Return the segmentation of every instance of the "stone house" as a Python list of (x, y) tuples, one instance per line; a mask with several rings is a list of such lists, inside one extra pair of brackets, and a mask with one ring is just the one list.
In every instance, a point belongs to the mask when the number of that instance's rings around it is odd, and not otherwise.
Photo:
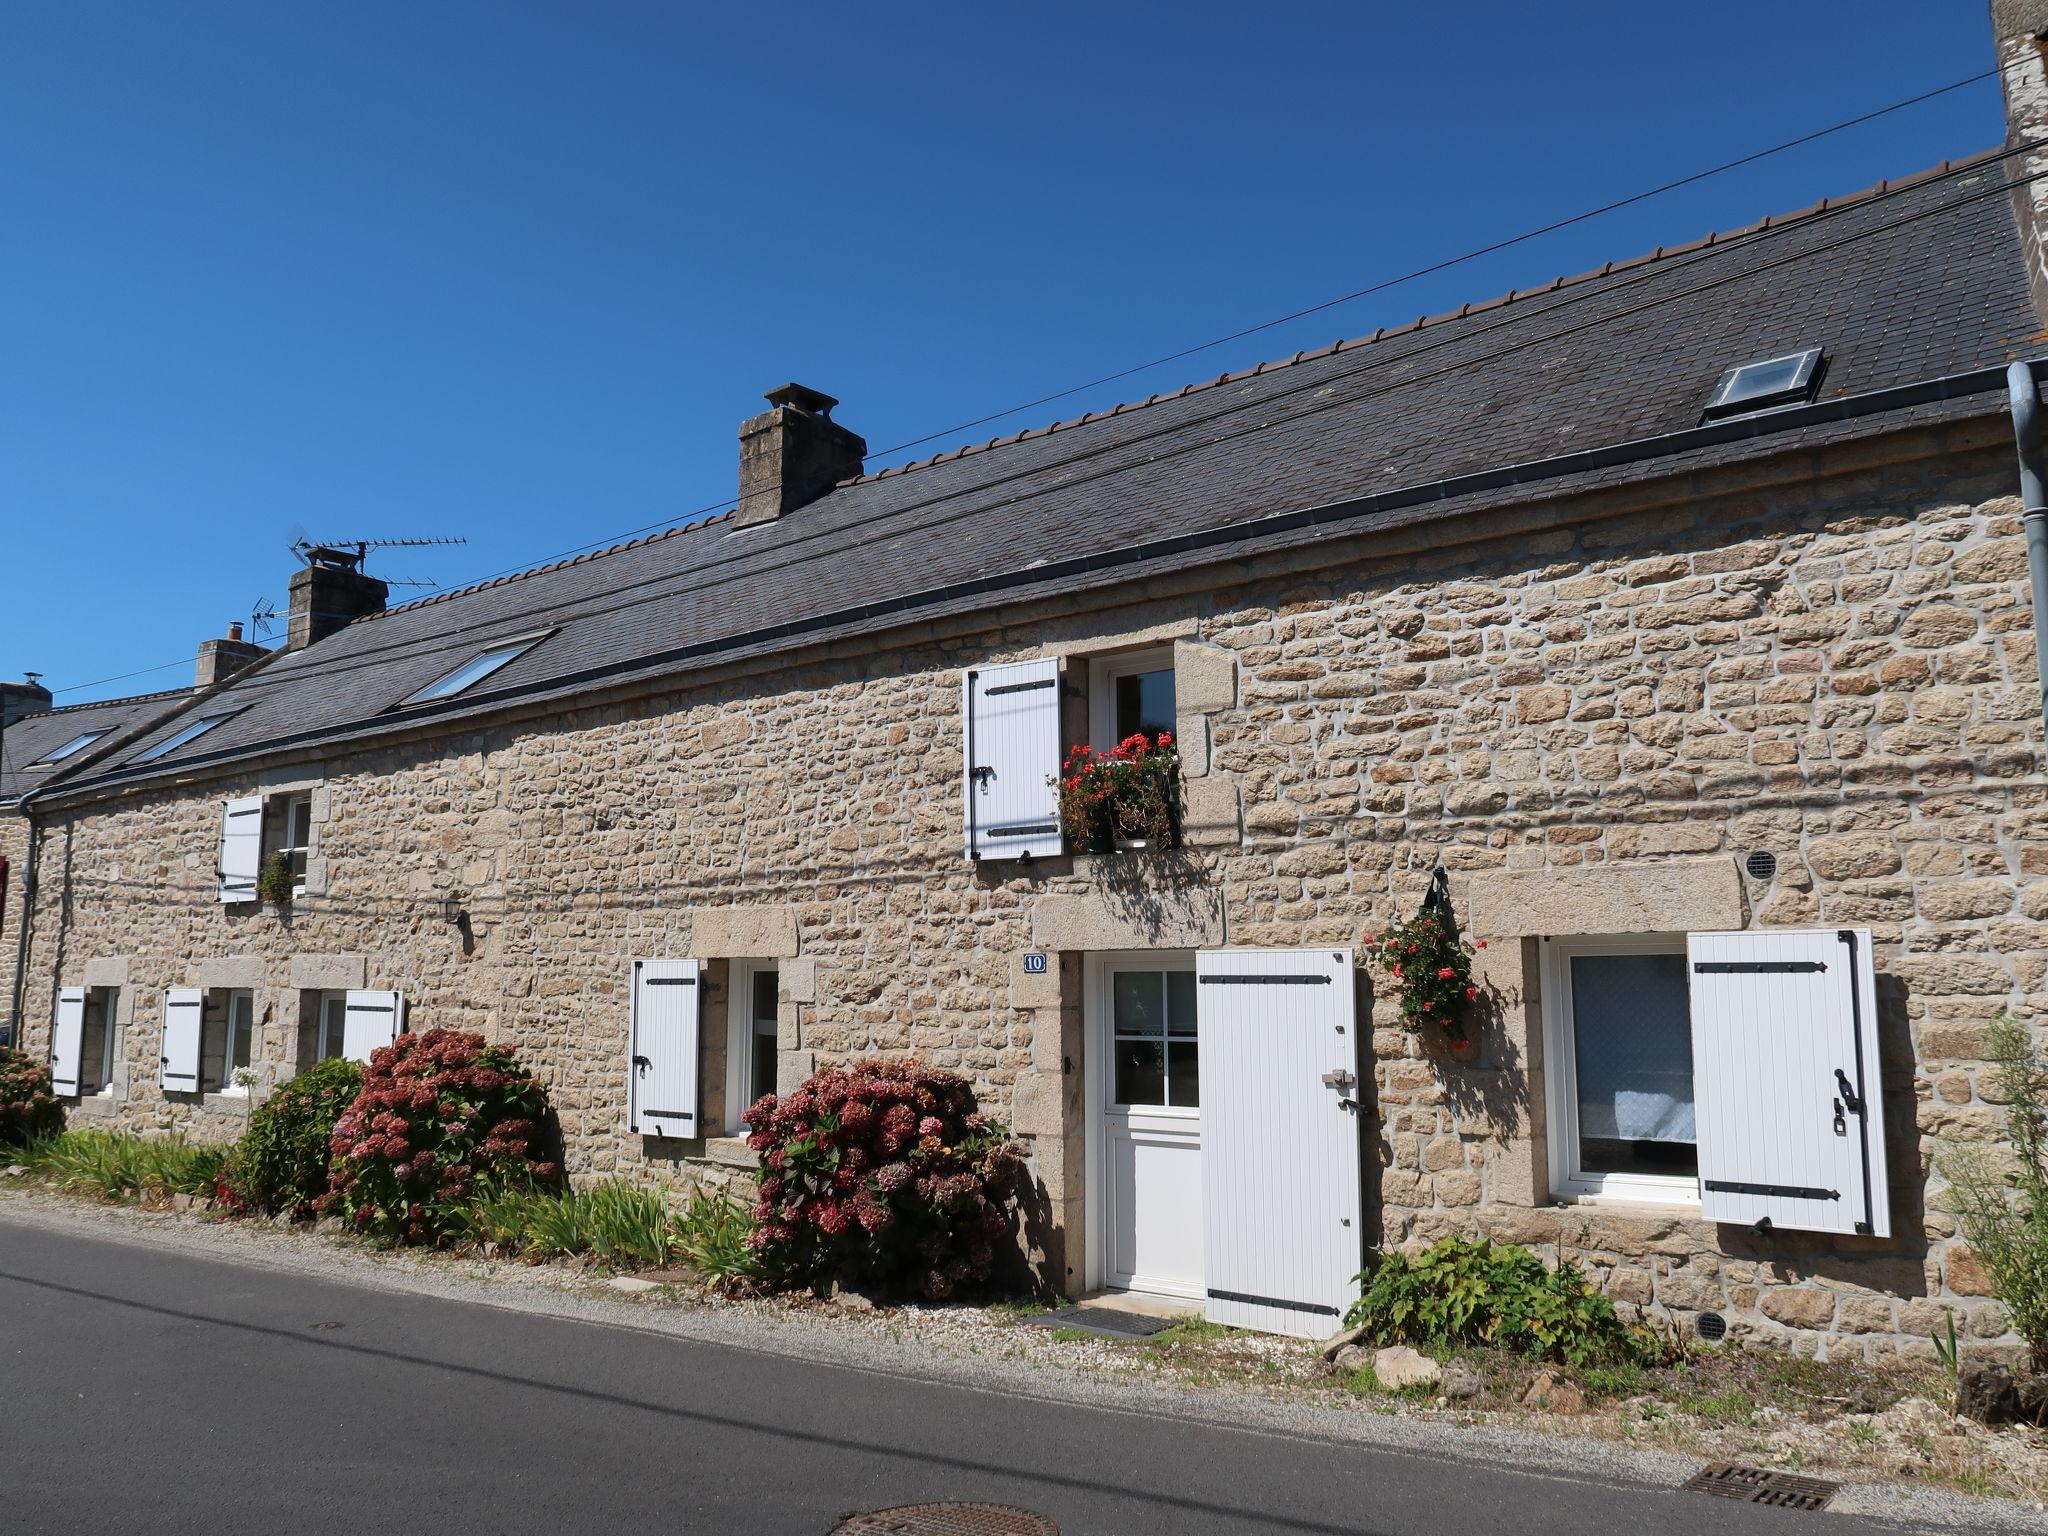
[[(1201, 1297), (1222, 1321), (1322, 1333), (1371, 1247), (1483, 1231), (1579, 1261), (1620, 1301), (1806, 1352), (1923, 1353), (1948, 1314), (1983, 1349), (2014, 1343), (1943, 1203), (1937, 1144), (1998, 1134), (1981, 1082), (1986, 1021), (2048, 997), (2048, 816), (2037, 664), (2006, 367), (2039, 345), (2028, 102), (2048, 99), (2031, 30), (2006, 33), (2016, 148), (1079, 419), (871, 475), (829, 396), (788, 385), (742, 427), (738, 507), (708, 522), (400, 608), (347, 551), (321, 551), (294, 577), (290, 642), (75, 753), (15, 800), (11, 838), (36, 871), (13, 996), (24, 1037), (75, 1087), (74, 1120), (232, 1135), (254, 1097), (323, 1054), (363, 1054), (402, 1027), (468, 1026), (515, 1045), (551, 1085), (574, 1172), (724, 1183), (751, 1166), (738, 1111), (823, 1063), (907, 1051), (968, 1075), (1030, 1149), (1023, 1244), (1045, 1285)], [(1172, 728), (1182, 753), (1181, 846), (1095, 854), (1066, 845), (1050, 784), (1067, 746)], [(1462, 930), (1483, 941), (1472, 1045), (1404, 1031), (1366, 940), (1423, 901), (1439, 868)], [(256, 900), (267, 864), (293, 899)]]

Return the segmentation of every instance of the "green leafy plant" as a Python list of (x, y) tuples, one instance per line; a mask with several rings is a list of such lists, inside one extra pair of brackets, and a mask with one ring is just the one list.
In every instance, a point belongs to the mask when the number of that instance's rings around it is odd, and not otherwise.
[(2008, 1015), (1993, 1021), (1988, 1031), (1992, 1072), (1986, 1096), (2005, 1103), (2006, 1155), (1996, 1156), (1982, 1147), (1956, 1147), (1941, 1160), (1950, 1183), (1952, 1201), (1965, 1239), (1982, 1263), (2016, 1330), (2029, 1346), (2035, 1370), (2048, 1370), (2048, 1072), (2030, 1027)]
[(264, 858), (260, 867), (256, 884), (256, 894), (260, 902), (287, 905), (294, 899), (296, 882), (289, 858), (283, 852), (272, 852)]
[(64, 1108), (53, 1092), (52, 1077), (45, 1063), (23, 1051), (0, 1047), (0, 1145), (18, 1145), (61, 1128)]
[(133, 1197), (160, 1202), (175, 1194), (210, 1195), (227, 1149), (209, 1145), (192, 1145), (179, 1136), (147, 1137), (121, 1131), (81, 1130), (42, 1137), (30, 1145), (34, 1160), (24, 1157), (25, 1165), (52, 1178), (63, 1190), (117, 1200)]
[(1161, 732), (1152, 737), (1137, 731), (1106, 753), (1084, 745), (1073, 748), (1053, 783), (1058, 790), (1063, 835), (1074, 849), (1093, 852), (1110, 852), (1118, 839), (1142, 841), (1155, 848), (1178, 846), (1180, 831), (1180, 763), (1172, 732)]
[(676, 1220), (676, 1250), (683, 1260), (722, 1290), (750, 1288), (767, 1278), (768, 1265), (763, 1255), (750, 1241), (756, 1227), (751, 1210), (723, 1193), (699, 1192)]
[(1380, 936), (1368, 935), (1365, 942), (1392, 978), (1399, 995), (1401, 1025), (1412, 1032), (1434, 1027), (1455, 1043), (1467, 1040), (1470, 1006), (1478, 990), (1472, 979), (1471, 960), (1484, 941), (1475, 945), (1456, 934), (1444, 907), (1428, 902), (1412, 918), (1395, 924)]
[(666, 1265), (675, 1244), (668, 1203), (661, 1191), (616, 1178), (601, 1184), (555, 1194), (536, 1192), (529, 1194), (523, 1206), (524, 1232), (520, 1246), (534, 1258), (589, 1254), (608, 1264), (637, 1267)]
[(1448, 1236), (1415, 1255), (1387, 1252), (1360, 1279), (1364, 1292), (1346, 1313), (1346, 1326), (1363, 1328), (1370, 1343), (1430, 1346), (1486, 1345), (1577, 1367), (1637, 1360), (1653, 1350), (1653, 1341), (1621, 1321), (1611, 1304), (1570, 1261), (1553, 1270), (1523, 1247)]
[(489, 1044), (478, 1034), (436, 1027), (419, 1035), (408, 1033), (373, 1052), (359, 1092), (336, 1123), (330, 1144), (330, 1187), (319, 1208), (339, 1213), (353, 1230), (391, 1243), (433, 1243), (465, 1232), (468, 1203), (481, 1185), (551, 1189), (561, 1184), (561, 1166), (545, 1090), (509, 1049)]
[(1022, 1157), (1002, 1126), (980, 1114), (966, 1079), (907, 1060), (859, 1062), (849, 1069), (822, 1069), (785, 1097), (766, 1095), (745, 1113), (751, 1147), (762, 1155), (755, 1231), (748, 1239), (779, 1277), (816, 1286), (839, 1280), (913, 1286), (930, 1299), (949, 1297), (963, 1284), (986, 1282), (993, 1276), (997, 1246), (1013, 1222), (1014, 1172)]
[(1933, 1341), (1939, 1362), (1946, 1373), (1952, 1378), (1959, 1376), (1960, 1362), (1959, 1346), (1954, 1311), (1946, 1313), (1946, 1340), (1937, 1334)]
[(354, 1061), (338, 1058), (323, 1061), (280, 1086), (254, 1112), (223, 1173), (222, 1192), (228, 1204), (270, 1213), (308, 1214), (328, 1188), (330, 1145), (335, 1125), (360, 1092), (363, 1068)]

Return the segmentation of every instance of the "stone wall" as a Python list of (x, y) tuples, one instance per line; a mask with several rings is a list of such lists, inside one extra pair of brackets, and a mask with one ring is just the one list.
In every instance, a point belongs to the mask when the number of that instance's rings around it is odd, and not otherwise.
[(9, 871), (4, 902), (4, 911), (0, 911), (0, 1026), (8, 1022), (13, 999), (17, 957), (17, 934), (23, 911), (23, 873), (28, 844), (26, 823), (21, 818), (0, 809), (0, 858), (6, 859)]
[[(1622, 1300), (1728, 1313), (1733, 1330), (1810, 1351), (1921, 1349), (1949, 1307), (1977, 1340), (2011, 1344), (1927, 1172), (1936, 1138), (1994, 1136), (1998, 1112), (1980, 1092), (1983, 1023), (2006, 1006), (2034, 1014), (2048, 988), (2048, 836), (2021, 532), (1996, 431), (1972, 430), (1798, 457), (1655, 489), (1473, 518), (1458, 533), (1379, 534), (1232, 567), (1221, 591), (1196, 575), (999, 616), (1001, 629), (928, 627), (896, 648), (799, 657), (769, 671), (473, 732), (79, 807), (49, 817), (27, 1016), (45, 1039), (53, 987), (119, 965), (130, 982), (126, 1094), (91, 1109), (135, 1125), (233, 1124), (240, 1105), (165, 1100), (154, 1085), (161, 989), (220, 971), (257, 977), (266, 1081), (293, 1070), (301, 989), (318, 983), (402, 987), (416, 1027), (456, 1024), (515, 1044), (551, 1084), (579, 1175), (653, 1170), (682, 1182), (732, 1176), (731, 1144), (641, 1141), (624, 1124), (627, 962), (634, 956), (782, 957), (782, 1077), (867, 1052), (913, 1052), (966, 1074), (1030, 1142), (1036, 1176), (1026, 1240), (1054, 1284), (1081, 1278), (1081, 956), (1089, 950), (1354, 943), (1418, 900), (1439, 858), (1485, 951), (1490, 1016), (1476, 1050), (1453, 1057), (1382, 1023), (1371, 1033), (1380, 1133), (1375, 1185), (1387, 1243), (1482, 1229), (1578, 1257)], [(1670, 1211), (1550, 1204), (1537, 969), (1541, 937), (1591, 921), (1661, 927), (1693, 910), (1724, 924), (1856, 923), (1873, 928), (1886, 1013), (1884, 1071), (1898, 1195), (1894, 1241), (1755, 1238)], [(1042, 861), (1034, 870), (978, 869), (960, 856), (960, 675), (965, 666), (1053, 651), (1071, 657), (1161, 640), (1176, 643), (1192, 845), (1174, 855)], [(317, 889), (287, 919), (215, 901), (212, 870), (221, 798), (315, 777)], [(722, 1081), (723, 969), (713, 965), (705, 1082)], [(1735, 856), (1761, 846), (1780, 860), (1768, 883), (1738, 875)], [(1020, 966), (1034, 948), (1058, 957), (1042, 976)]]

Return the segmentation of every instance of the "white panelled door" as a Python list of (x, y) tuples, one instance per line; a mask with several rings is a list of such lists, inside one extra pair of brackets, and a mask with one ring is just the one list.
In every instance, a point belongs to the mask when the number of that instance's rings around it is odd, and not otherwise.
[(1056, 782), (1060, 767), (1060, 664), (1055, 657), (968, 670), (963, 685), (965, 828), (966, 855), (971, 859), (1012, 860), (1024, 857), (1057, 857), (1063, 850)]
[(1206, 1316), (1217, 1323), (1313, 1338), (1332, 1334), (1352, 1298), (1364, 1257), (1354, 962), (1351, 950), (1326, 948), (1295, 950), (1230, 949), (1198, 952), (1196, 981), (1200, 1026)]
[(196, 1093), (201, 1091), (200, 1076), (203, 994), (197, 988), (171, 988), (165, 994), (162, 1046), (160, 1058), (161, 1086), (167, 1092)]
[(1189, 955), (1101, 957), (1093, 978), (1090, 1053), (1099, 1064), (1091, 1092), (1098, 1116), (1092, 1137), (1098, 1161), (1096, 1187), (1100, 1282), (1108, 1288), (1196, 1299), (1203, 1297), (1202, 1174), (1204, 1159), (1199, 1037), (1193, 966)]
[(394, 990), (359, 989), (346, 992), (344, 1005), (343, 1056), (366, 1064), (374, 1050), (391, 1045), (404, 1028), (405, 1002), (402, 993)]
[(1688, 944), (1697, 1136), (1702, 1215), (1712, 1221), (1844, 1234), (1891, 1235), (1874, 979), (1868, 929), (1691, 933)]
[(696, 959), (641, 960), (633, 963), (628, 1109), (630, 1130), (645, 1136), (694, 1138), (698, 1133), (701, 965)]
[(59, 990), (52, 1038), (51, 1071), (54, 1093), (60, 1097), (76, 1096), (80, 1090), (80, 1065), (86, 990), (82, 987), (64, 987)]
[(218, 868), (218, 899), (223, 902), (253, 902), (256, 898), (261, 859), (263, 804), (261, 797), (244, 797), (227, 800), (223, 806)]

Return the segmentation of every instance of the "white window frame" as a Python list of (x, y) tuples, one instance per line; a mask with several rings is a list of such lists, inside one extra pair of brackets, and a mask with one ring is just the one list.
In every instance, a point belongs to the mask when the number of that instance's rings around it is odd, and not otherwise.
[[(312, 794), (310, 790), (286, 792), (271, 796), (267, 801), (264, 822), (265, 844), (262, 849), (259, 867), (274, 854), (283, 854), (291, 865), (294, 898), (303, 898), (306, 893), (306, 867), (313, 841)], [(303, 811), (302, 840), (293, 841), (292, 821), (295, 813)], [(274, 847), (269, 841), (274, 832), (276, 839)]]
[(300, 1070), (304, 1071), (330, 1058), (327, 1047), (331, 1033), (335, 1047), (333, 1054), (336, 1058), (342, 1054), (345, 1032), (347, 990), (343, 989), (321, 989), (316, 992), (316, 1017), (313, 1030), (313, 1054), (311, 1060), (300, 1062)]
[[(753, 1045), (760, 1021), (755, 1017), (752, 1004), (755, 977), (764, 971), (780, 973), (781, 961), (771, 959), (735, 959), (728, 966), (728, 1013), (726, 1043), (726, 1134), (747, 1135), (749, 1129), (739, 1116), (764, 1093), (775, 1092), (776, 1083), (758, 1084), (752, 1082)], [(774, 1029), (779, 1044), (779, 1003)]]
[(1686, 932), (1648, 934), (1594, 935), (1543, 939), (1542, 943), (1541, 1008), (1543, 1019), (1547, 1138), (1552, 1195), (1559, 1203), (1648, 1205), (1699, 1209), (1700, 1195), (1698, 1177), (1588, 1172), (1579, 1167), (1578, 1103), (1570, 960), (1575, 956), (1687, 953)]
[[(218, 1021), (221, 1032), (221, 1066), (216, 1081), (208, 1082), (202, 1076), (201, 1091), (213, 1094), (247, 1095), (247, 1088), (234, 1083), (237, 1036), (245, 1034), (249, 1037), (249, 1065), (253, 1068), (256, 1060), (255, 1045), (255, 999), (253, 990), (248, 988), (207, 988), (202, 995), (201, 1044), (202, 1071), (205, 1063), (209, 1015), (219, 998), (225, 1016)], [(238, 1019), (238, 999), (247, 1011)]]
[(80, 1062), (81, 1098), (114, 1097), (114, 1070), (116, 1037), (119, 1024), (119, 1012), (123, 988), (116, 987), (86, 987), (85, 1008), (89, 1014), (96, 998), (104, 998), (103, 1033), (99, 1065), (100, 1086), (88, 1094), (81, 1091), (84, 1074), (84, 1055), (83, 1050), (84, 1022), (81, 1018)]
[[(1116, 729), (1116, 681), (1122, 677), (1163, 670), (1171, 672), (1175, 669), (1175, 649), (1170, 645), (1091, 659), (1089, 666), (1089, 721), (1090, 743), (1097, 751), (1107, 751), (1119, 744)], [(1176, 676), (1176, 725), (1172, 728), (1177, 732), (1177, 680)]]

